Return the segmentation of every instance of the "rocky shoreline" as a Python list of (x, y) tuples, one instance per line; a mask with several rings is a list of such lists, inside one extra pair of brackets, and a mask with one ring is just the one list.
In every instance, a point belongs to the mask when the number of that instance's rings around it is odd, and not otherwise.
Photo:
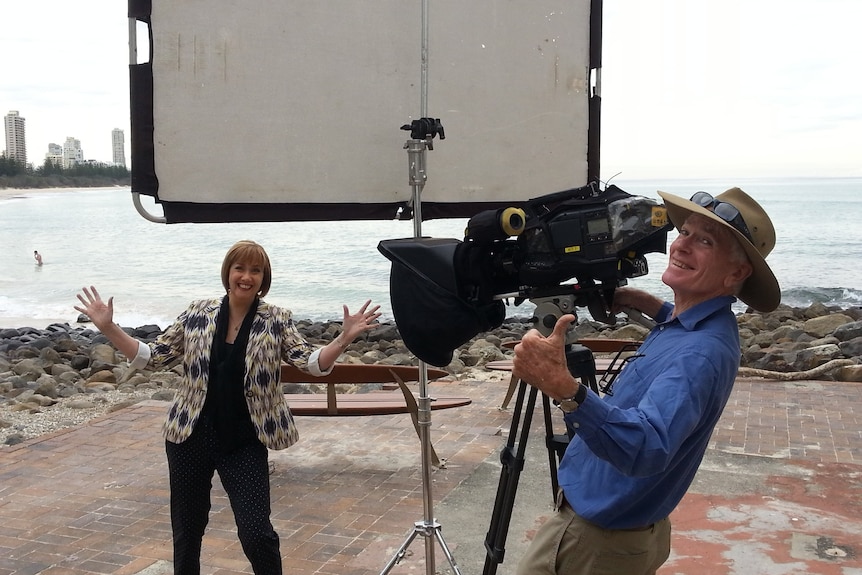
[[(146, 399), (169, 401), (179, 380), (179, 368), (155, 372), (145, 371), (130, 373), (127, 360), (108, 343), (105, 337), (88, 326), (55, 323), (44, 328), (0, 328), (0, 445), (12, 445), (40, 435), (77, 424)], [(816, 304), (804, 309), (782, 306), (769, 314), (747, 313), (738, 315), (743, 356), (739, 376), (862, 382), (862, 307), (838, 309)], [(489, 379), (485, 363), (510, 357), (513, 352), (503, 344), (516, 341), (533, 326), (528, 318), (509, 318), (499, 329), (479, 335), (456, 350), (453, 361), (446, 368), (453, 378), (466, 380)], [(338, 361), (348, 363), (414, 365), (419, 362), (404, 346), (395, 324), (385, 324), (350, 345)], [(648, 329), (633, 323), (609, 326), (583, 318), (575, 328), (579, 339), (600, 337), (642, 340)], [(314, 345), (326, 344), (340, 333), (338, 322), (313, 322), (305, 320), (297, 322), (299, 330)], [(158, 325), (123, 329), (142, 341), (152, 341), (163, 331)], [(315, 393), (314, 386), (285, 384), (285, 393)]]

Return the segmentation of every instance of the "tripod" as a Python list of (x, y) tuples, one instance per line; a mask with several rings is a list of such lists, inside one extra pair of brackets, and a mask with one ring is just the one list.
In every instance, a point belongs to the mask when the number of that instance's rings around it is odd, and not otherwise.
[[(502, 468), (489, 529), (485, 537), (486, 558), (483, 575), (496, 574), (497, 566), (504, 561), (505, 544), (521, 471), (524, 467), (524, 456), (538, 392), (537, 388), (531, 386), (527, 393), (528, 383), (521, 379), (518, 385), (518, 391), (508, 440), (500, 455)], [(550, 398), (542, 393), (542, 402), (551, 482), (552, 500), (556, 497), (558, 487), (557, 466), (576, 430), (567, 424), (565, 434), (555, 434), (552, 422)], [(567, 343), (565, 349), (567, 366), (571, 374), (598, 394), (595, 360), (592, 351), (582, 345)], [(526, 395), (526, 410), (523, 409)]]

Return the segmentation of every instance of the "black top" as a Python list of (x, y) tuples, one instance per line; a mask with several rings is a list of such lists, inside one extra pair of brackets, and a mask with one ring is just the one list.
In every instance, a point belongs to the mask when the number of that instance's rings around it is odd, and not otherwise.
[(204, 417), (212, 421), (221, 453), (228, 453), (246, 445), (258, 442), (257, 433), (249, 414), (245, 394), (244, 383), (246, 352), (251, 326), (260, 300), (255, 300), (244, 319), (233, 344), (226, 342), (229, 317), (229, 296), (225, 294), (219, 313), (216, 332), (210, 354), (210, 374), (207, 395), (202, 413)]

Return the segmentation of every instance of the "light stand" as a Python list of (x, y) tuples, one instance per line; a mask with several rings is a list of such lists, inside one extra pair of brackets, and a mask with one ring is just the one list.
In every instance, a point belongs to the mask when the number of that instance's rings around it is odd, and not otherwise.
[[(427, 386), (427, 364), (420, 360), (419, 367), (419, 390), (417, 418), (421, 448), (421, 455), (424, 519), (414, 524), (413, 530), (380, 573), (386, 575), (405, 556), (406, 551), (417, 536), (422, 535), (425, 541), (425, 555), (426, 575), (435, 575), (436, 571), (434, 547), (435, 541), (439, 544), (453, 572), (457, 575), (461, 575), (460, 570), (442, 535), (441, 526), (434, 518), (431, 470), (431, 443), (430, 438), (431, 416), (431, 399), (428, 395)], [(437, 135), (444, 139), (445, 135), (439, 119), (423, 118), (401, 127), (411, 131), (411, 137), (404, 146), (408, 153), (409, 181), (412, 188), (412, 203), (414, 227), (414, 237), (421, 238), (421, 192), (427, 179), (426, 166), (426, 152), (433, 149), (433, 138)]]
[[(421, 449), (421, 460), (424, 516), (423, 521), (414, 523), (413, 530), (384, 568), (380, 575), (386, 575), (405, 555), (406, 551), (417, 536), (422, 535), (425, 541), (425, 555), (426, 575), (436, 575), (436, 566), (434, 548), (435, 541), (440, 545), (455, 575), (462, 575), (453, 556), (443, 538), (440, 525), (434, 517), (431, 472), (431, 445), (430, 438), (431, 416), (430, 398), (427, 391), (427, 364), (420, 359), (419, 366), (419, 390), (417, 419)], [(421, 65), (420, 118), (400, 128), (412, 132), (404, 147), (408, 154), (409, 183), (412, 191), (411, 196), (415, 238), (422, 238), (421, 193), (427, 180), (426, 163), (426, 152), (433, 149), (433, 138), (437, 135), (443, 140), (445, 136), (440, 120), (428, 117), (428, 41), (429, 33), (428, 0), (421, 0)]]

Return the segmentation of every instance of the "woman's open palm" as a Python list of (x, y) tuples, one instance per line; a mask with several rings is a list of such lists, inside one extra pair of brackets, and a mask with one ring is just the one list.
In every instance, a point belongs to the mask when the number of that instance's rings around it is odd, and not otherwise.
[(98, 327), (109, 324), (113, 322), (113, 297), (109, 298), (107, 304), (102, 300), (97, 290), (94, 286), (83, 287), (83, 294), (77, 294), (78, 300), (82, 303), (83, 307), (74, 305), (74, 309), (88, 316), (93, 323)]

